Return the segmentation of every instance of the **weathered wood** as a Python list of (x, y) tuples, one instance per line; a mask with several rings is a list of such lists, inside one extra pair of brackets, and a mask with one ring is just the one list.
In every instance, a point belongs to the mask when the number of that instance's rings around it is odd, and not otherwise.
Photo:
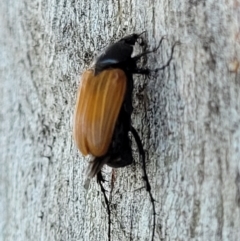
[[(147, 79), (135, 78), (135, 90), (133, 123), (143, 139), (144, 147), (147, 151), (147, 169), (156, 201), (157, 221), (155, 240), (240, 240), (240, 45), (239, 14), (240, 2), (236, 0), (224, 1), (143, 1), (139, 0), (107, 1), (70, 1), (2, 0), (0, 6), (0, 101), (1, 105), (0, 126), (0, 193), (1, 197), (0, 240), (65, 240), (107, 240), (107, 216), (103, 196), (98, 185), (93, 180), (88, 191), (83, 188), (86, 161), (77, 150), (72, 140), (72, 117), (80, 75), (87, 67), (96, 53), (111, 42), (129, 33), (147, 30), (146, 40), (151, 48), (155, 47), (162, 35), (167, 35), (162, 47), (156, 54), (149, 55), (146, 65), (155, 68), (161, 66), (168, 58), (172, 44), (179, 39), (181, 45), (176, 48), (173, 61), (168, 69)], [(112, 240), (150, 240), (151, 235), (152, 213), (151, 204), (144, 188), (140, 163), (136, 151), (136, 165), (115, 171), (116, 179), (111, 193), (112, 227)], [(107, 176), (110, 180), (111, 169), (106, 169)]]

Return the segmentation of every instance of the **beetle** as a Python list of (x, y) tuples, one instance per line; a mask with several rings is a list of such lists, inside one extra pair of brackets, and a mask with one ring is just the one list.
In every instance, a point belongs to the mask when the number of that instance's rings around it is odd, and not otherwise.
[[(139, 74), (148, 75), (151, 71), (148, 69), (138, 68), (137, 64), (141, 57), (157, 50), (160, 47), (163, 37), (160, 41), (158, 47), (153, 50), (144, 52), (132, 58), (133, 48), (141, 35), (134, 33), (123, 38), (107, 47), (101, 54), (97, 56), (90, 69), (86, 70), (82, 75), (78, 92), (74, 116), (73, 135), (77, 146), (83, 155), (90, 155), (94, 158), (89, 162), (88, 173), (89, 179), (97, 175), (97, 180), (101, 187), (107, 205), (109, 220), (108, 236), (110, 241), (110, 209), (103, 185), (104, 180), (101, 173), (101, 169), (105, 165), (115, 168), (124, 167), (133, 163), (133, 158), (131, 145), (132, 145), (129, 133), (131, 133), (137, 144), (140, 156), (142, 157), (143, 173), (143, 178), (146, 184), (146, 189), (149, 194), (153, 209), (153, 227), (152, 240), (154, 239), (155, 225), (155, 206), (150, 184), (147, 176), (145, 160), (145, 154), (141, 140), (136, 130), (131, 123), (131, 117), (133, 109), (132, 103), (133, 81), (133, 74)], [(172, 48), (171, 56), (165, 65), (155, 70), (156, 71), (163, 69), (169, 65), (173, 55), (175, 43)]]

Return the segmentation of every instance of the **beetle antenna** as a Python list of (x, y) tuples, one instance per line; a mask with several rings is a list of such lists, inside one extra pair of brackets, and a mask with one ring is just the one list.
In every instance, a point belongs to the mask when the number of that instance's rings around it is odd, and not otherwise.
[[(144, 35), (142, 34), (146, 33), (146, 30), (137, 35), (137, 39), (136, 42), (141, 46), (145, 46), (146, 44), (142, 36), (140, 35)], [(142, 41), (137, 41), (140, 39)]]
[(130, 130), (133, 135), (134, 138), (137, 144), (140, 156), (142, 157), (143, 174), (143, 178), (145, 181), (146, 185), (146, 189), (149, 194), (150, 200), (152, 204), (153, 214), (153, 223), (152, 238), (151, 240), (153, 241), (154, 239), (155, 232), (156, 220), (155, 199), (154, 201), (154, 199), (151, 191), (151, 187), (146, 170), (145, 152), (143, 148), (143, 146), (140, 138), (136, 130), (132, 125)]
[(138, 35), (139, 38), (142, 34), (146, 33), (146, 30), (145, 30), (139, 34)]
[(104, 182), (104, 179), (100, 170), (97, 174), (97, 181), (99, 184), (101, 188), (101, 192), (103, 193), (107, 211), (108, 215), (108, 241), (112, 240), (111, 239), (111, 214), (110, 205), (107, 197), (105, 188), (104, 188), (102, 183)]

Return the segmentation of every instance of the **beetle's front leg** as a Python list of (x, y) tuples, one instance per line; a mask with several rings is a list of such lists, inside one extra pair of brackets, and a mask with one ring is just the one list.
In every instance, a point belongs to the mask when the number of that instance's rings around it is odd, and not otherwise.
[(171, 61), (172, 61), (173, 57), (174, 50), (175, 46), (180, 44), (180, 42), (178, 41), (176, 42), (175, 42), (171, 49), (171, 53), (170, 57), (167, 62), (166, 64), (159, 68), (157, 68), (154, 70), (153, 71), (157, 72), (164, 69), (169, 66)]
[(133, 58), (134, 62), (136, 62), (142, 57), (148, 54), (155, 52), (159, 49), (161, 45), (163, 40), (164, 40), (165, 36), (164, 38), (163, 36), (159, 42), (158, 46), (153, 49), (154, 50), (149, 50), (137, 55), (134, 57)]
[[(171, 53), (169, 58), (166, 64), (165, 64), (159, 68), (153, 69), (153, 70), (146, 68), (148, 69), (145, 69), (137, 68), (133, 70), (133, 73), (139, 74), (148, 75), (152, 72), (156, 72), (155, 73), (159, 71), (164, 69), (169, 66), (173, 58), (173, 57), (175, 46), (181, 44), (178, 42), (179, 41), (175, 42), (171, 49)], [(141, 54), (134, 57), (133, 59), (136, 61), (138, 61), (141, 57), (145, 55), (156, 51), (161, 45), (163, 39), (163, 37), (160, 41), (159, 45), (154, 50), (145, 52)]]

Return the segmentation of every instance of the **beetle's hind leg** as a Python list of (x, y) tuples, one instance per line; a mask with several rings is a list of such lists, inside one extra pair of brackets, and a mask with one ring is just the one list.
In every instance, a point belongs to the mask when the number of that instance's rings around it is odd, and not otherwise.
[(135, 140), (138, 147), (139, 153), (142, 158), (143, 175), (143, 179), (145, 180), (146, 185), (146, 189), (149, 194), (150, 200), (152, 204), (153, 214), (153, 225), (152, 238), (151, 240), (153, 241), (154, 239), (155, 232), (156, 220), (155, 199), (154, 201), (154, 199), (151, 191), (151, 187), (146, 170), (145, 152), (143, 148), (143, 146), (140, 138), (135, 128), (131, 126), (131, 128), (130, 130)]
[(111, 239), (111, 213), (109, 201), (107, 197), (105, 188), (103, 186), (103, 182), (105, 181), (102, 175), (101, 171), (100, 170), (97, 174), (97, 182), (99, 183), (101, 190), (102, 194), (103, 192), (105, 202), (108, 215), (108, 241), (112, 240)]

